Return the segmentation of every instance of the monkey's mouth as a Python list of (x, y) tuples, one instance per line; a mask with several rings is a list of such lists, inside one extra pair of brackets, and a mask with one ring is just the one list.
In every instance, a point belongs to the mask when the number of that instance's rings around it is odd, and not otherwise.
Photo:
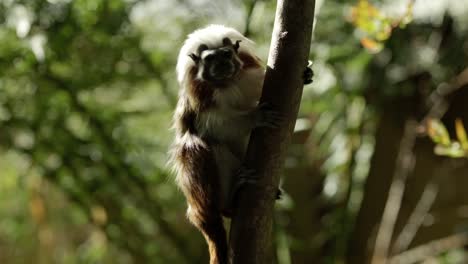
[(230, 79), (236, 76), (238, 72), (238, 70), (232, 62), (223, 62), (225, 63), (220, 63), (210, 69), (210, 74), (212, 79), (216, 81), (222, 81), (228, 79)]

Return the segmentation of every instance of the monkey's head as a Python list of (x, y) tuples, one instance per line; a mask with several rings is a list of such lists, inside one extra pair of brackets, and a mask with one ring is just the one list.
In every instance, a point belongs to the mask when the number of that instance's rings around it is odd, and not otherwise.
[(227, 82), (235, 77), (242, 70), (243, 62), (239, 57), (240, 53), (249, 54), (253, 54), (253, 42), (234, 29), (220, 25), (211, 25), (205, 28), (197, 30), (190, 34), (181, 49), (178, 59), (177, 68), (178, 80), (181, 85), (185, 87), (185, 83), (190, 81), (190, 74), (195, 73), (196, 79), (216, 84)]
[(240, 69), (242, 63), (238, 56), (238, 52), (241, 40), (237, 40), (234, 44), (228, 37), (222, 38), (222, 46), (213, 48), (209, 48), (206, 44), (201, 44), (198, 48), (196, 54), (192, 53), (188, 55), (194, 62), (197, 68), (197, 77), (202, 80), (215, 83), (227, 81), (236, 76)]

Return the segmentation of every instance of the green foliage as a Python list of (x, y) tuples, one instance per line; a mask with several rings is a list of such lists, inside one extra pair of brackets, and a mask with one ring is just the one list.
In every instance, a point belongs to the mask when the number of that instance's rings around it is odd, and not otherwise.
[[(2, 172), (3, 186), (9, 186), (7, 179), (14, 177), (26, 180), (35, 177), (47, 182), (48, 189), (65, 192), (54, 201), (48, 193), (29, 210), (27, 200), (20, 206), (24, 227), (5, 226), (5, 231), (17, 236), (29, 229), (23, 240), (36, 235), (40, 238), (34, 245), (19, 247), (21, 256), (36, 255), (47, 263), (91, 263), (114, 262), (116, 253), (121, 259), (146, 262), (151, 258), (185, 262), (189, 255), (180, 237), (190, 229), (168, 225), (169, 221), (183, 217), (183, 203), (175, 190), (161, 198), (157, 190), (169, 185), (164, 167), (166, 150), (170, 141), (169, 127), (174, 92), (151, 60), (151, 52), (141, 49), (141, 34), (129, 24), (130, 5), (121, 1), (84, 1), (62, 2), (31, 1), (27, 3), (1, 3), (10, 12), (7, 20), (14, 21), (0, 26), (3, 41), (0, 45), (0, 70), (2, 77), (0, 84), (1, 142), (3, 156), (10, 152), (22, 159), (29, 171), (16, 166)], [(68, 222), (68, 231), (87, 234), (80, 240), (71, 235), (67, 238), (62, 228), (67, 222), (56, 224), (55, 220), (65, 219), (77, 210), (83, 212), (86, 220)], [(42, 212), (48, 239), (41, 240), (42, 226), (28, 219), (28, 211), (34, 215)], [(48, 208), (65, 199), (71, 212)], [(22, 241), (21, 237), (6, 237), (10, 248), (18, 247), (14, 241)], [(161, 203), (180, 210), (167, 212), (160, 207)], [(101, 220), (96, 223), (95, 208), (100, 208)], [(52, 248), (50, 254), (40, 253), (43, 246)], [(11, 256), (6, 261), (13, 263), (22, 263)], [(109, 240), (120, 250), (109, 248)], [(68, 246), (60, 247), (61, 236)], [(155, 243), (147, 246), (140, 246), (151, 240)], [(26, 198), (30, 192), (18, 193)], [(94, 223), (96, 228), (88, 228)], [(17, 186), (13, 193), (22, 187)]]

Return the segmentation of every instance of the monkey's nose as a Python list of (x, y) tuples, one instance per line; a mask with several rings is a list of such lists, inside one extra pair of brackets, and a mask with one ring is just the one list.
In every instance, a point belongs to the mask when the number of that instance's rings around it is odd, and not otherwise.
[(221, 54), (222, 54), (223, 57), (227, 59), (231, 59), (233, 55), (232, 51), (229, 49), (225, 50), (223, 50)]
[(219, 63), (218, 64), (216, 67), (217, 71), (220, 72), (227, 72), (231, 70), (232, 68), (231, 63), (228, 61), (223, 61)]

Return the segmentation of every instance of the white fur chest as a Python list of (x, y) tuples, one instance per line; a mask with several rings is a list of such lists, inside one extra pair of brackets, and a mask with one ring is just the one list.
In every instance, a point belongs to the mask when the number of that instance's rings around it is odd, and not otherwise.
[(213, 96), (216, 106), (224, 110), (245, 111), (252, 110), (256, 106), (261, 95), (264, 77), (264, 68), (253, 68), (243, 72), (234, 80), (230, 86), (223, 89), (216, 89)]
[(264, 70), (260, 68), (256, 68), (243, 72), (230, 86), (220, 89), (216, 89), (213, 95), (214, 107), (200, 114), (197, 119), (197, 129), (202, 136), (208, 136), (220, 141), (231, 141), (244, 140), (249, 134), (252, 127), (252, 120), (249, 116), (250, 112), (255, 109), (261, 94), (264, 75)]

